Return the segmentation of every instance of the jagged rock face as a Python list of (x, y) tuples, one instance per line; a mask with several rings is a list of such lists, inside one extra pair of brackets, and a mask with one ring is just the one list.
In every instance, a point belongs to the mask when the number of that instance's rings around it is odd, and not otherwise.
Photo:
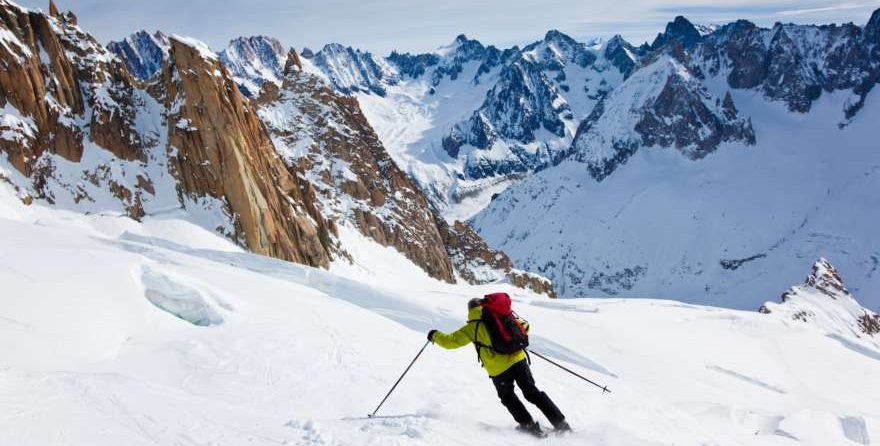
[[(724, 75), (730, 87), (743, 89), (760, 88), (765, 97), (785, 102), (792, 111), (806, 113), (811, 109), (813, 102), (826, 92), (856, 88), (862, 99), (877, 80), (873, 67), (877, 58), (871, 56), (871, 22), (863, 29), (852, 24), (819, 26), (785, 25), (777, 24), (771, 29), (762, 29), (747, 21), (739, 21), (723, 27), (702, 39), (693, 49), (694, 59), (711, 76)], [(846, 111), (850, 116), (855, 111)]]
[(617, 35), (608, 41), (604, 53), (605, 58), (611, 62), (613, 66), (617, 68), (623, 74), (628, 77), (632, 70), (636, 65), (638, 58), (637, 54), (638, 50), (626, 41), (621, 36)]
[(455, 282), (454, 270), (434, 221), (434, 214), (420, 190), (392, 160), (363, 114), (356, 99), (338, 94), (316, 76), (302, 72), (295, 63), (290, 63), (281, 88), (267, 87), (259, 100), (259, 114), (267, 124), (280, 154), (292, 172), (302, 169), (317, 191), (323, 214), (334, 220), (351, 222), (365, 235), (385, 246), (393, 246), (433, 277), (449, 282)]
[(837, 269), (828, 260), (821, 258), (813, 265), (811, 273), (802, 284), (793, 287), (782, 294), (781, 303), (767, 303), (758, 310), (762, 313), (778, 315), (786, 319), (809, 323), (832, 334), (865, 338), (880, 346), (880, 340), (877, 335), (880, 331), (880, 315), (862, 307), (847, 289)]
[(480, 63), (471, 82), (479, 82), (479, 78), (501, 64), (505, 60), (515, 51), (509, 50), (502, 51), (491, 45), (487, 47), (477, 40), (469, 39), (463, 34), (456, 37), (455, 41), (448, 47), (442, 50), (444, 54), (437, 67), (432, 71), (431, 80), (432, 84), (436, 86), (446, 77), (451, 81), (456, 81), (466, 65), (472, 63)]
[[(11, 36), (3, 34), (0, 49), (0, 63), (4, 67), (0, 72), (0, 103), (5, 112), (14, 108), (18, 112), (5, 114), (2, 123), (2, 138), (0, 144), (13, 166), (28, 176), (33, 170), (33, 162), (47, 150), (77, 162), (82, 155), (81, 131), (71, 123), (85, 112), (85, 102), (77, 80), (77, 71), (66, 55), (64, 44), (54, 31), (50, 19), (44, 15), (21, 10), (6, 1), (0, 1), (0, 18), (4, 28)], [(44, 76), (40, 54), (45, 54), (52, 75)]]
[(539, 64), (540, 68), (546, 70), (560, 71), (569, 63), (573, 63), (581, 67), (585, 68), (595, 62), (597, 58), (595, 54), (589, 50), (585, 44), (576, 41), (570, 37), (556, 30), (552, 30), (547, 32), (543, 40), (524, 47), (522, 51), (527, 59)]
[(54, 12), (51, 17), (0, 1), (0, 18), (5, 29), (0, 55), (6, 68), (0, 72), (3, 125), (16, 128), (9, 145), (4, 128), (3, 148), (10, 162), (31, 184), (16, 184), (35, 198), (67, 203), (73, 209), (101, 211), (118, 209), (103, 196), (113, 197), (131, 218), (143, 218), (147, 208), (168, 210), (169, 206), (196, 206), (211, 200), (225, 204), (228, 217), (219, 210), (208, 218), (234, 222), (230, 235), (245, 243), (254, 252), (317, 266), (329, 265), (327, 226), (314, 208), (308, 189), (278, 160), (264, 128), (255, 113), (243, 99), (214, 54), (172, 39), (169, 60), (145, 92), (131, 77), (122, 62), (77, 26), (71, 14)]
[(706, 97), (701, 90), (694, 91), (685, 78), (674, 76), (669, 78), (659, 95), (645, 110), (640, 121), (636, 124), (635, 129), (641, 136), (642, 144), (646, 146), (674, 147), (693, 160), (701, 158), (712, 152), (724, 141), (741, 141), (750, 145), (755, 145), (755, 136), (750, 124), (736, 119), (737, 112), (729, 93), (725, 98), (723, 113), (719, 114), (705, 102)]
[(732, 88), (745, 89), (757, 87), (766, 77), (764, 38), (763, 31), (750, 22), (741, 20), (734, 23), (727, 25), (711, 36), (695, 51), (695, 58), (703, 61), (710, 74), (716, 75), (729, 66), (726, 80)]
[[(346, 219), (379, 243), (397, 248), (434, 277), (454, 283), (457, 275), (436, 223), (437, 216), (413, 182), (394, 164), (353, 98), (337, 94), (318, 77), (303, 72), (303, 62), (292, 52), (283, 64), (289, 77), (280, 89), (270, 78), (263, 82), (264, 97), (279, 107), (299, 107), (295, 113), (284, 115), (305, 127), (293, 125), (272, 133), (283, 150), (305, 148), (302, 156), (281, 158), (256, 110), (216, 55), (199, 42), (179, 37), (135, 36), (115, 46), (118, 58), (77, 27), (75, 17), (55, 11), (53, 17), (31, 12), (0, 0), (0, 21), (11, 31), (0, 34), (0, 87), (2, 139), (0, 147), (21, 174), (3, 175), (1, 180), (11, 184), (27, 204), (38, 198), (54, 204), (56, 199), (72, 210), (114, 212), (120, 208), (105, 199), (113, 196), (133, 219), (179, 206), (193, 213), (194, 218), (247, 246), (253, 252), (314, 266), (328, 267), (332, 251), (345, 257), (344, 249), (335, 242), (336, 225), (324, 218)], [(550, 293), (550, 285), (519, 272), (516, 281)], [(147, 57), (137, 40), (163, 40), (168, 46), (156, 45)], [(145, 79), (133, 80), (126, 66), (135, 67)], [(150, 63), (162, 62), (161, 72), (147, 74)], [(252, 68), (260, 56), (242, 51)], [(242, 76), (253, 77), (259, 73), (245, 68)], [(265, 65), (279, 67), (277, 58)]]
[[(476, 111), (470, 121), (456, 126), (442, 144), (451, 157), (457, 157), (459, 149), (463, 144), (469, 144), (479, 149), (487, 149), (499, 139), (511, 139), (527, 144), (535, 141), (535, 132), (542, 127), (556, 136), (563, 137), (565, 128), (560, 116), (570, 112), (566, 103), (558, 101), (558, 93), (537, 64), (524, 60), (515, 64), (505, 67), (496, 86), (489, 91), (482, 107)], [(489, 176), (495, 172), (468, 172), (473, 177)], [(529, 167), (529, 163), (520, 163), (519, 168), (509, 170), (517, 171)]]
[(677, 16), (674, 20), (667, 25), (664, 33), (658, 35), (651, 48), (658, 49), (672, 41), (676, 41), (681, 44), (684, 48), (689, 49), (694, 47), (700, 40), (702, 36), (695, 26), (688, 20), (682, 16)]
[(435, 66), (440, 62), (441, 58), (438, 54), (428, 53), (414, 55), (409, 53), (401, 53), (394, 51), (388, 56), (388, 61), (398, 68), (399, 74), (408, 76), (412, 78), (420, 78), (430, 67)]
[(764, 93), (769, 97), (778, 98), (787, 102), (792, 110), (806, 112), (814, 100), (818, 98), (821, 93), (821, 88), (815, 78), (801, 62), (801, 57), (796, 48), (795, 43), (782, 25), (777, 25), (774, 29), (774, 33), (769, 45), (767, 56), (765, 62), (767, 73), (767, 78), (763, 84)]
[(864, 39), (869, 48), (872, 55), (872, 62), (876, 68), (878, 63), (880, 63), (880, 9), (876, 9), (873, 13), (864, 29)]
[[(454, 126), (442, 141), (442, 147), (452, 158), (465, 157), (464, 173), (468, 178), (477, 179), (522, 173), (542, 169), (558, 161), (564, 154), (572, 138), (577, 120), (589, 113), (592, 106), (608, 93), (619, 80), (613, 80), (620, 76), (612, 72), (616, 69), (622, 74), (627, 70), (626, 60), (632, 65), (634, 53), (628, 52), (626, 43), (619, 38), (605, 47), (604, 52), (613, 58), (599, 57), (603, 50), (592, 49), (557, 31), (549, 31), (543, 40), (531, 44), (504, 57), (493, 87), (487, 93), (482, 105), (469, 119)], [(570, 103), (578, 104), (579, 109), (573, 109)]]
[(755, 145), (755, 135), (749, 121), (740, 118), (731, 97), (727, 96), (723, 102), (713, 97), (689, 70), (680, 47), (673, 46), (668, 53), (653, 56), (653, 60), (645, 60), (647, 65), (639, 69), (623, 84), (596, 107), (590, 117), (582, 123), (572, 145), (571, 159), (585, 163), (592, 177), (600, 181), (610, 175), (634, 153), (643, 147), (674, 148), (692, 160), (701, 158), (714, 151), (724, 142), (738, 142), (748, 145)]
[(123, 61), (130, 74), (139, 80), (148, 80), (162, 71), (162, 66), (169, 48), (168, 37), (159, 30), (152, 35), (145, 31), (141, 30), (122, 41), (109, 43), (107, 48)]
[(250, 250), (261, 254), (305, 264), (325, 267), (329, 265), (329, 240), (327, 224), (313, 208), (303, 186), (276, 156), (272, 143), (256, 113), (239, 92), (218, 59), (191, 45), (172, 38), (169, 60), (163, 77), (166, 95), (165, 100), (168, 111), (169, 145), (173, 154), (172, 171), (179, 180), (180, 191), (185, 194), (204, 195), (225, 199), (236, 219), (237, 227)]
[(385, 86), (396, 84), (399, 80), (398, 76), (394, 71), (384, 60), (375, 58), (368, 52), (364, 52), (337, 44), (329, 44), (309, 59), (324, 72), (334, 89), (344, 94), (351, 94), (357, 92), (370, 92), (383, 97), (386, 93)]
[(259, 95), (262, 85), (266, 82), (280, 83), (283, 76), (282, 68), (286, 58), (285, 50), (277, 39), (263, 36), (256, 36), (252, 37), (241, 37), (230, 41), (229, 46), (218, 54), (222, 62), (246, 96), (255, 97)]
[[(0, 105), (17, 109), (11, 118), (4, 118), (4, 136), (0, 143), (14, 166), (27, 176), (34, 172), (34, 164), (46, 150), (72, 161), (79, 161), (83, 154), (83, 139), (87, 138), (99, 146), (126, 160), (143, 160), (143, 149), (156, 143), (155, 136), (142, 134), (134, 125), (137, 103), (130, 77), (117, 60), (109, 57), (95, 40), (76, 26), (76, 18), (70, 13), (58, 13), (53, 17), (21, 9), (3, 0), (0, 4), (0, 20), (9, 33), (0, 49), (0, 58), (5, 68), (0, 73)], [(81, 123), (88, 123), (87, 134), (82, 131)]]

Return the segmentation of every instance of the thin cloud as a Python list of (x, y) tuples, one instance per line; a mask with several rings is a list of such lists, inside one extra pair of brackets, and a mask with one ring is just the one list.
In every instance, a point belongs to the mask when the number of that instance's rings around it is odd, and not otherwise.
[(880, 1), (874, 2), (856, 4), (845, 4), (811, 8), (803, 8), (778, 11), (778, 15), (796, 15), (813, 14), (825, 12), (840, 11), (858, 9), (871, 9), (880, 6)]
[[(103, 0), (55, 0), (62, 10), (72, 9), (79, 17), (81, 26), (104, 42), (121, 39), (140, 29), (193, 36), (206, 42), (216, 50), (223, 48), (235, 37), (261, 34), (276, 37), (286, 46), (320, 48), (326, 43), (335, 42), (386, 55), (393, 49), (412, 52), (431, 51), (452, 41), (456, 35), (464, 33), (485, 43), (503, 47), (526, 44), (541, 38), (550, 29), (557, 29), (583, 41), (620, 34), (632, 43), (650, 41), (677, 15), (684, 15), (696, 23), (719, 24), (739, 19), (750, 20), (762, 26), (770, 26), (776, 21), (792, 21), (798, 23), (867, 22), (870, 12), (864, 9), (880, 6), (880, 1), (840, 0), (739, 0), (719, 6), (717, 0), (625, 0), (614, 2), (595, 0), (325, 0), (162, 0), (136, 1)], [(14, 0), (26, 7), (47, 9), (48, 0)]]

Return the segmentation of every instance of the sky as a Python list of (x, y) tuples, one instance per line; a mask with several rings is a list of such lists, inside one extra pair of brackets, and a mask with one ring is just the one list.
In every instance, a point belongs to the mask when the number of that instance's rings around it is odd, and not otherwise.
[[(192, 36), (204, 41), (216, 50), (224, 48), (230, 39), (239, 36), (266, 35), (278, 38), (285, 46), (318, 49), (328, 42), (337, 42), (385, 55), (394, 49), (412, 52), (426, 52), (447, 44), (460, 34), (501, 47), (526, 44), (539, 39), (550, 29), (557, 29), (581, 41), (620, 34), (634, 44), (652, 40), (676, 15), (684, 15), (697, 24), (720, 24), (739, 19), (747, 19), (766, 27), (776, 22), (815, 23), (819, 24), (852, 22), (864, 26), (874, 10), (880, 8), (880, 0), (614, 0), (332, 0), (314, 1), (292, 0), (55, 0), (60, 10), (73, 10), (81, 26), (104, 42), (121, 39), (139, 29)], [(23, 6), (47, 10), (48, 0), (12, 0)]]

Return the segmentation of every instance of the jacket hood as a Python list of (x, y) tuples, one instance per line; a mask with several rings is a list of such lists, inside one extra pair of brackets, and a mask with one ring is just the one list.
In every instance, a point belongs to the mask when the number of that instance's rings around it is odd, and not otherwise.
[(483, 310), (482, 306), (476, 306), (478, 307), (471, 308), (468, 312), (468, 320), (481, 319), (482, 317), (482, 310)]

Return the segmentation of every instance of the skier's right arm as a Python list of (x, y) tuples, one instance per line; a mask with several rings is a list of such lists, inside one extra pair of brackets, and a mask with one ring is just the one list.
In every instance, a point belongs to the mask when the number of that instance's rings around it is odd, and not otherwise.
[(452, 333), (448, 334), (437, 331), (432, 337), (432, 341), (439, 346), (446, 349), (454, 349), (462, 347), (472, 342), (473, 340), (471, 336), (474, 330), (470, 322), (459, 329)]

